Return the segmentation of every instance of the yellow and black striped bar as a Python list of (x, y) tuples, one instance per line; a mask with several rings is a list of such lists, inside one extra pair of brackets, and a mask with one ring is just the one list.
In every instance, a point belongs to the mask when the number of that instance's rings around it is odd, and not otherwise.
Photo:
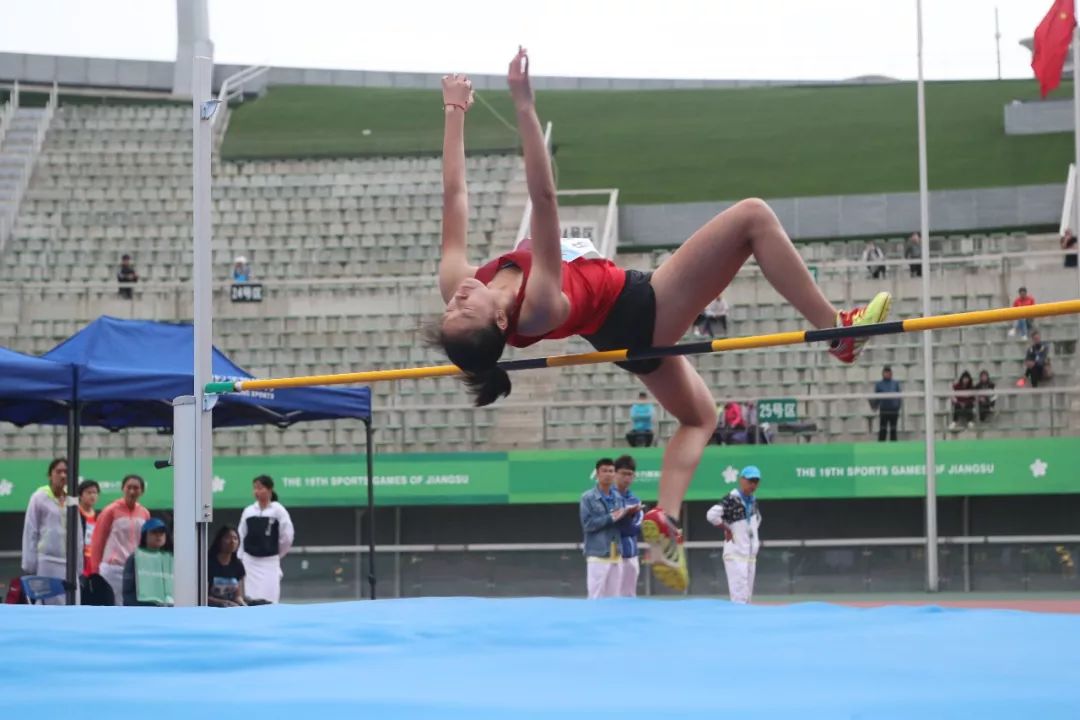
[[(864, 337), (951, 328), (1080, 313), (1080, 299), (1017, 307), (1003, 308), (909, 319), (860, 326), (784, 332), (780, 333), (696, 342), (637, 350), (615, 350), (552, 356), (502, 362), (499, 366), (506, 371), (514, 371), (659, 358), (831, 341), (853, 337)], [(433, 377), (458, 376), (463, 373), (454, 365), (433, 366), (287, 378), (207, 383), (205, 393), (222, 393), (344, 384), (361, 384)]]

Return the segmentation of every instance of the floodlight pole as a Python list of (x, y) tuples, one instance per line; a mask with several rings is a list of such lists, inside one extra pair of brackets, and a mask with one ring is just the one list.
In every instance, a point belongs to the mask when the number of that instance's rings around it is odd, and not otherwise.
[[(926, 516), (927, 591), (934, 592), (938, 591), (938, 540), (936, 484), (934, 379), (933, 364), (932, 331), (926, 331), (923, 336), (924, 406), (926, 484), (925, 512)], [(927, 164), (925, 94), (923, 71), (923, 33), (921, 0), (916, 0), (918, 75), (917, 86), (919, 181), (922, 287), (922, 307), (924, 318), (931, 315), (930, 296), (928, 181)]]
[[(1072, 206), (1073, 210), (1069, 219), (1070, 229), (1075, 238), (1080, 232), (1080, 222), (1076, 222), (1080, 215), (1080, 75), (1078, 71), (1080, 67), (1080, 25), (1074, 27), (1072, 41), (1073, 59), (1074, 119), (1074, 181), (1073, 185), (1074, 195)], [(1078, 293), (1076, 297), (1080, 297), (1080, 243), (1074, 250), (1077, 254), (1077, 267)]]

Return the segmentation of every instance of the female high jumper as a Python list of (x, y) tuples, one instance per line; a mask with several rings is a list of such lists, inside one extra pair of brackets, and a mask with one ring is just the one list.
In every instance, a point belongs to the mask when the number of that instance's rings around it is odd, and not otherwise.
[[(479, 407), (511, 393), (510, 376), (497, 366), (506, 345), (525, 348), (541, 340), (580, 335), (598, 350), (675, 345), (712, 300), (722, 293), (751, 255), (774, 288), (818, 329), (883, 322), (890, 306), (890, 294), (879, 292), (867, 306), (839, 312), (822, 294), (772, 210), (760, 199), (743, 200), (710, 220), (652, 273), (621, 269), (595, 252), (590, 243), (562, 241), (552, 170), (535, 107), (526, 51), (520, 48), (509, 67), (508, 83), (516, 111), (532, 208), (531, 235), (513, 251), (476, 268), (467, 262), (466, 246), (468, 207), (465, 172), (464, 121), (474, 97), (469, 79), (457, 74), (442, 78), (445, 123), (443, 154), (444, 203), (439, 287), (446, 306), (433, 339), (462, 371)], [(657, 507), (646, 514), (641, 530), (653, 549), (653, 572), (660, 581), (679, 591), (689, 584), (679, 520), (682, 499), (716, 426), (716, 406), (711, 391), (685, 356), (617, 363), (638, 377), (679, 424), (664, 450)], [(852, 363), (867, 339), (836, 340), (828, 350), (843, 363)]]

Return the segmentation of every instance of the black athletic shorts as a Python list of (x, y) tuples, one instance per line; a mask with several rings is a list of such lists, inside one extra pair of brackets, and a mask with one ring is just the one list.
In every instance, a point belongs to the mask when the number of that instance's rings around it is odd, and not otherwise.
[[(656, 310), (656, 297), (650, 282), (651, 274), (635, 270), (626, 270), (625, 284), (603, 325), (594, 335), (582, 336), (598, 351), (621, 349), (638, 350), (652, 347)], [(660, 367), (662, 360), (658, 358), (615, 363), (621, 368), (637, 375), (646, 375)]]

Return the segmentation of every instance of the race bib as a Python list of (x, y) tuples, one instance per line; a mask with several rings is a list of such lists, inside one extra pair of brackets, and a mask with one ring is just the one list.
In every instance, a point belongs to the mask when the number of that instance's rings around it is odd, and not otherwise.
[[(561, 250), (561, 259), (565, 262), (569, 263), (581, 258), (594, 259), (603, 258), (597, 250), (591, 240), (587, 238), (560, 238)], [(533, 242), (529, 237), (523, 239), (516, 245), (515, 250), (532, 252)]]

